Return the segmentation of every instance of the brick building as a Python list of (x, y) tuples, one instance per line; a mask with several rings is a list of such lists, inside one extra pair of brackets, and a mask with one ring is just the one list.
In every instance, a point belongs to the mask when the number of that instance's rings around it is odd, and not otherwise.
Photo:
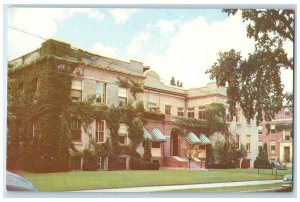
[(259, 126), (259, 146), (261, 146), (265, 143), (267, 144), (269, 160), (274, 160), (279, 161), (285, 163), (290, 166), (292, 162), (293, 147), (292, 141), (293, 139), (291, 135), (292, 133), (293, 115), (290, 108), (286, 106), (281, 109), (281, 111), (276, 115), (274, 120), (268, 122), (264, 120)]
[[(200, 152), (194, 163), (196, 167), (205, 167), (206, 157), (206, 144), (213, 144), (217, 140), (224, 139), (224, 136), (218, 133), (211, 134), (210, 139), (206, 138), (208, 134), (195, 134), (191, 133), (181, 136), (174, 121), (175, 116), (200, 119), (205, 119), (205, 107), (211, 103), (223, 103), (229, 113), (225, 88), (217, 87), (215, 83), (210, 83), (204, 87), (189, 89), (166, 85), (160, 79), (158, 74), (142, 63), (135, 61), (126, 62), (85, 52), (83, 56), (79, 60), (71, 55), (60, 55), (54, 52), (50, 55), (58, 60), (71, 62), (76, 64), (76, 68), (73, 74), (73, 78), (71, 90), (71, 97), (73, 101), (84, 100), (89, 95), (96, 95), (95, 103), (101, 103), (111, 106), (113, 105), (118, 106), (126, 104), (129, 100), (133, 100), (133, 96), (128, 89), (118, 86), (118, 78), (125, 79), (134, 79), (135, 81), (144, 83), (144, 92), (136, 95), (136, 101), (142, 101), (146, 110), (150, 112), (164, 114), (164, 120), (155, 120), (149, 119), (144, 127), (144, 137), (151, 139), (152, 143), (151, 149), (152, 155), (152, 160), (160, 163), (161, 167), (185, 167), (187, 162), (185, 157), (184, 150), (187, 142), (195, 145), (199, 148)], [(232, 121), (228, 122), (231, 136), (226, 138), (233, 138), (238, 148), (244, 144), (248, 153), (247, 157), (251, 168), (258, 153), (258, 129), (254, 120), (246, 120), (239, 106), (237, 106), (237, 112)], [(99, 143), (103, 143), (109, 134), (105, 120), (96, 120), (88, 127), (87, 132), (83, 130), (80, 122), (75, 122), (71, 124), (73, 145), (79, 150), (83, 150), (92, 138)], [(9, 68), (16, 68), (21, 65), (28, 64), (41, 58), (40, 48), (19, 58), (13, 60), (9, 62)], [(129, 143), (126, 125), (121, 124), (119, 129), (120, 143), (125, 145)], [(42, 47), (47, 43), (53, 43), (60, 46), (69, 51), (77, 52), (82, 50), (74, 49), (68, 44), (52, 40), (47, 40)], [(107, 158), (98, 158), (98, 170), (107, 170), (109, 162)], [(120, 168), (129, 169), (129, 157), (125, 155), (119, 157)], [(74, 169), (80, 169), (82, 162), (80, 158), (72, 159), (72, 165)], [(136, 151), (143, 155), (143, 145), (141, 144)]]

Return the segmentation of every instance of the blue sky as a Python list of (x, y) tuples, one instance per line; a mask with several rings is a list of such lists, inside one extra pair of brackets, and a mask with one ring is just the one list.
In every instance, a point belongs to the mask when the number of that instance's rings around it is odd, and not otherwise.
[[(219, 9), (161, 9), (153, 8), (137, 9), (83, 8), (19, 8), (9, 7), (8, 25), (44, 38), (52, 38), (69, 43), (74, 47), (98, 54), (123, 60), (129, 62), (130, 58), (141, 62), (158, 72), (162, 81), (168, 82), (172, 76), (183, 82), (185, 88), (205, 86), (210, 81), (205, 71), (216, 61), (218, 51), (227, 51), (233, 48), (241, 52), (244, 57), (254, 50), (253, 41), (246, 36), (246, 26), (239, 15), (229, 17)], [(27, 53), (39, 47), (43, 41), (39, 38), (8, 28), (8, 58), (12, 59)], [(284, 71), (282, 77), (287, 90), (292, 90), (291, 71)], [(292, 44), (286, 44), (287, 52), (292, 55)]]

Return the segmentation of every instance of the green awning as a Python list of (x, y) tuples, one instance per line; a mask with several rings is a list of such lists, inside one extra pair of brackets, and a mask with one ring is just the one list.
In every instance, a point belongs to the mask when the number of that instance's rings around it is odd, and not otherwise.
[(150, 133), (144, 128), (143, 127), (144, 132), (144, 136), (143, 134), (144, 140), (154, 141), (153, 140), (153, 139)]
[(201, 144), (202, 143), (198, 137), (192, 132), (190, 132), (187, 136), (186, 138), (188, 143), (191, 144)]
[(165, 142), (166, 140), (166, 138), (161, 132), (158, 128), (154, 128), (151, 133), (151, 135), (153, 139), (153, 141), (158, 142)]
[(211, 142), (204, 134), (200, 134), (199, 138), (203, 145), (204, 144), (211, 144)]

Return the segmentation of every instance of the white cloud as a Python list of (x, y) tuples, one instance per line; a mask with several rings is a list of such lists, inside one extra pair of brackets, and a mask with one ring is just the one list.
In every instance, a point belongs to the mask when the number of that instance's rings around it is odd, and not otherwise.
[(175, 21), (162, 20), (159, 20), (157, 24), (157, 25), (160, 29), (160, 33), (163, 35), (173, 34), (172, 33), (176, 30), (175, 28), (175, 24), (177, 23), (176, 19)]
[[(40, 36), (44, 38), (52, 38), (56, 34), (59, 23), (77, 14), (83, 14), (94, 20), (99, 21), (103, 19), (104, 15), (95, 9), (73, 8), (12, 8), (8, 11), (10, 12), (8, 25), (19, 29), (27, 32), (32, 34)], [(20, 32), (13, 29), (8, 29), (8, 55), (9, 59), (11, 59), (29, 52), (39, 47), (43, 40), (31, 35)]]
[(144, 43), (149, 39), (150, 35), (149, 33), (145, 32), (140, 32), (131, 42), (129, 46), (127, 47), (128, 55), (132, 57), (133, 57), (137, 56), (140, 52), (140, 50), (142, 47), (143, 43)]
[(105, 46), (102, 42), (98, 42), (94, 44), (93, 45), (90, 49), (90, 51), (95, 53), (96, 54), (100, 55), (114, 58), (118, 57), (117, 54), (117, 48), (108, 46)]
[(123, 9), (111, 9), (110, 12), (117, 24), (118, 23), (123, 23), (130, 19), (131, 15), (137, 12), (137, 10), (135, 9), (127, 9), (121, 8)]
[(188, 22), (184, 23), (179, 26), (179, 31), (171, 38), (169, 46), (163, 54), (152, 53), (148, 55), (148, 64), (161, 75), (161, 77), (169, 80), (174, 75), (176, 79), (182, 81), (185, 87), (194, 87), (205, 86), (208, 82), (212, 82), (205, 73), (206, 70), (211, 67), (218, 57), (217, 53), (221, 51), (227, 51), (231, 49), (234, 49), (241, 52), (242, 56), (245, 57), (254, 50), (254, 45), (251, 39), (247, 38), (246, 25), (242, 23), (242, 19), (239, 15), (235, 15), (220, 21), (209, 24), (206, 21), (203, 17), (198, 17)]

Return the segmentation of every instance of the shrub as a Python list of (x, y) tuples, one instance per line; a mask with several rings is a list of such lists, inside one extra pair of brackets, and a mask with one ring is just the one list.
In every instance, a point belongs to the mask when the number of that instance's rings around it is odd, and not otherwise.
[(247, 159), (245, 158), (244, 157), (241, 164), (241, 168), (244, 169), (249, 168), (249, 164)]
[(165, 118), (165, 114), (160, 113), (152, 112), (145, 111), (144, 113), (144, 117), (147, 119), (155, 120), (159, 121), (163, 121)]
[(160, 164), (158, 163), (145, 163), (144, 165), (144, 169), (147, 170), (159, 170)]

